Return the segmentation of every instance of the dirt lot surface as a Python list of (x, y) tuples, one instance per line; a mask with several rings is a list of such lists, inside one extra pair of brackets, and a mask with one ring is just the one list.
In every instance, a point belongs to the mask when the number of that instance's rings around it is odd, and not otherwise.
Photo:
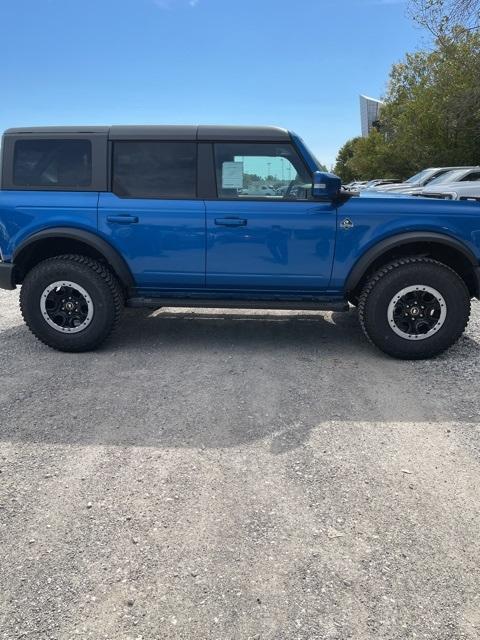
[(363, 339), (355, 314), (237, 312), (228, 315), (222, 312), (127, 312), (118, 333), (99, 352), (77, 355), (57, 353), (38, 343), (23, 325), (17, 308), (18, 292), (0, 292), (0, 351), (2, 367), (0, 398), (0, 639), (34, 639), (155, 640), (159, 639), (218, 640), (412, 639), (453, 640), (480, 638), (480, 499), (479, 486), (480, 304), (475, 303), (469, 330), (456, 348), (435, 361), (411, 363), (388, 359)]

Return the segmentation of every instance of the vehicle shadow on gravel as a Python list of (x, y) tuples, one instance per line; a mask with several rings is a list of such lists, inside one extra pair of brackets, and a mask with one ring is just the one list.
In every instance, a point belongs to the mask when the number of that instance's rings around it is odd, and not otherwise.
[(199, 347), (210, 348), (226, 342), (233, 347), (254, 348), (265, 346), (268, 350), (273, 342), (281, 349), (294, 349), (305, 347), (315, 347), (315, 339), (330, 344), (333, 349), (341, 348), (346, 341), (362, 350), (369, 346), (358, 324), (357, 314), (355, 310), (348, 313), (332, 313), (329, 320), (325, 314), (304, 312), (298, 313), (258, 311), (214, 310), (167, 312), (169, 311), (149, 312), (127, 309), (119, 330), (105, 348), (114, 350), (141, 345), (147, 341), (152, 344), (160, 343), (178, 343), (179, 336), (189, 344), (197, 343)]
[[(437, 407), (433, 395), (448, 397), (452, 378), (441, 375), (447, 359), (452, 358), (461, 379), (463, 361), (479, 366), (480, 345), (466, 336), (453, 351), (437, 360), (422, 363), (402, 362), (388, 358), (369, 345), (359, 326), (356, 313), (278, 315), (268, 312), (180, 312), (174, 313), (128, 310), (116, 335), (101, 349), (93, 353), (67, 354), (54, 351), (38, 343), (23, 325), (0, 332), (0, 353), (12, 363), (0, 391), (0, 440), (76, 445), (223, 448), (249, 444), (270, 437), (271, 452), (279, 454), (302, 446), (320, 423), (354, 423), (443, 421), (451, 419), (449, 407)], [(427, 371), (433, 381), (432, 396), (420, 398), (417, 385)], [(472, 422), (470, 414), (464, 420)]]
[(334, 351), (345, 351), (352, 356), (368, 354), (382, 358), (387, 357), (370, 346), (359, 325), (356, 310), (345, 313), (330, 313), (330, 319), (318, 312), (281, 313), (257, 311), (214, 310), (166, 312), (160, 311), (126, 309), (119, 326), (110, 339), (95, 351), (77, 354), (57, 352), (37, 341), (23, 323), (0, 332), (0, 355), (14, 349), (19, 359), (32, 356), (39, 358), (60, 357), (67, 360), (74, 358), (84, 359), (117, 355), (128, 352), (130, 357), (137, 351), (140, 358), (146, 348), (150, 354), (154, 349), (161, 355), (162, 350), (177, 351), (186, 348), (216, 349), (222, 346), (251, 350), (264, 348), (270, 350), (273, 343), (278, 349), (292, 351), (321, 347)]
[[(102, 351), (133, 349), (137, 348), (141, 351), (147, 343), (152, 348), (172, 348), (181, 344), (214, 350), (222, 346), (256, 351), (260, 348), (270, 351), (272, 344), (283, 353), (300, 353), (304, 349), (317, 356), (321, 354), (324, 359), (330, 355), (354, 360), (366, 357), (370, 361), (381, 361), (399, 366), (406, 362), (393, 359), (371, 345), (361, 329), (356, 308), (347, 312), (335, 312), (327, 314), (319, 312), (283, 312), (240, 310), (197, 310), (193, 311), (179, 310), (175, 312), (127, 310), (120, 327)], [(459, 342), (463, 353), (469, 355), (480, 354), (480, 344), (464, 334)], [(437, 363), (455, 353), (458, 345), (437, 358), (422, 363)], [(329, 367), (328, 363), (324, 360), (321, 364)]]

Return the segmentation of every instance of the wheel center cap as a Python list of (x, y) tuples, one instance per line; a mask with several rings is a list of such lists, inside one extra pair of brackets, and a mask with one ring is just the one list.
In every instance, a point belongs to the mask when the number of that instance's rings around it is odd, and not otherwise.
[(74, 303), (70, 302), (68, 302), (65, 304), (65, 308), (67, 311), (71, 311), (74, 310), (75, 306)]
[(420, 309), (418, 307), (414, 306), (415, 307), (411, 307), (410, 312), (411, 315), (414, 316), (418, 316), (420, 312)]

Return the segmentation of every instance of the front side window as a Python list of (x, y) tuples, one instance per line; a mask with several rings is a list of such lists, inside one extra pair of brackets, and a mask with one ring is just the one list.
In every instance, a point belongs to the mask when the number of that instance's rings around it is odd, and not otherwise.
[(196, 144), (188, 142), (148, 141), (120, 141), (114, 143), (113, 152), (113, 182), (112, 189), (114, 193), (122, 197), (151, 198), (196, 198)]
[(283, 200), (305, 200), (311, 198), (312, 190), (312, 178), (294, 148), (291, 144), (261, 143), (217, 143), (215, 147), (215, 153), (217, 192), (219, 198)]
[(92, 181), (92, 155), (91, 144), (89, 140), (40, 139), (42, 140), (19, 140), (15, 141), (13, 182), (15, 186), (28, 187), (48, 187), (60, 189), (64, 187), (72, 188), (89, 186)]

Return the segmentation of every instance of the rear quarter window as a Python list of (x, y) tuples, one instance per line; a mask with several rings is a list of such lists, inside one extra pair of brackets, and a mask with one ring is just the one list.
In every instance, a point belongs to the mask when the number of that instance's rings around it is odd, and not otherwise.
[(91, 141), (79, 139), (72, 140), (62, 139), (43, 139), (41, 140), (19, 140), (15, 142), (13, 166), (13, 185), (21, 187), (47, 187), (60, 189), (64, 187), (89, 187), (92, 182), (92, 156)]

